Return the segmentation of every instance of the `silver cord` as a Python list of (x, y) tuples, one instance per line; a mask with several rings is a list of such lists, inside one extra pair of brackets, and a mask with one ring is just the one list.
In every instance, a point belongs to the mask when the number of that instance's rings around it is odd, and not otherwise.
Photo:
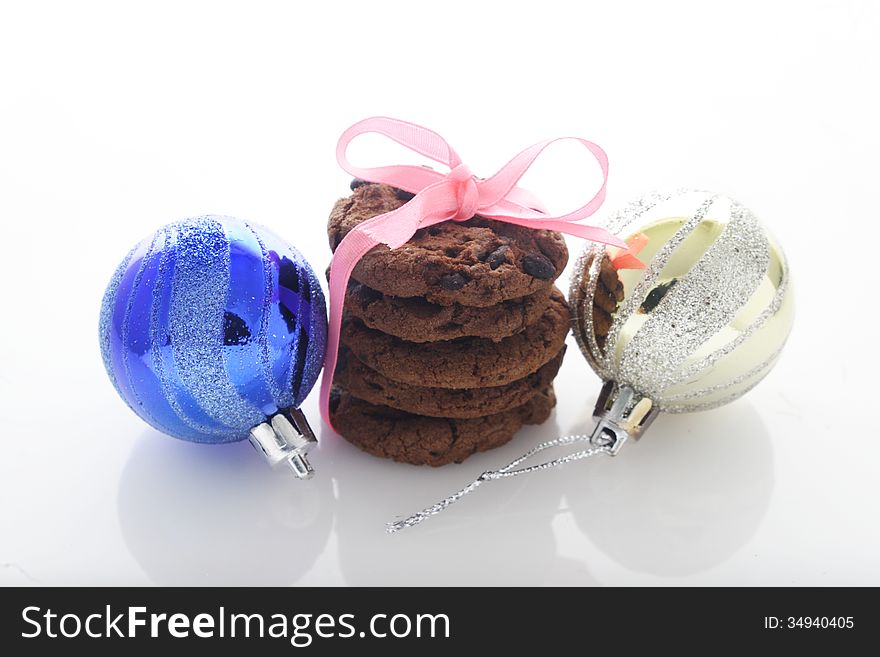
[[(516, 476), (563, 465), (567, 463), (601, 454), (614, 455), (615, 440), (600, 436), (594, 437), (587, 434), (578, 434), (559, 438), (539, 444), (504, 467), (497, 470), (491, 470), (484, 472), (475, 480), (457, 492), (434, 504), (404, 519), (392, 522), (386, 524), (386, 532), (395, 533), (418, 524), (430, 517), (439, 513), (487, 481)], [(572, 444), (579, 442), (591, 443), (591, 447), (568, 455), (534, 465), (516, 468), (524, 461), (544, 450), (559, 446)]]

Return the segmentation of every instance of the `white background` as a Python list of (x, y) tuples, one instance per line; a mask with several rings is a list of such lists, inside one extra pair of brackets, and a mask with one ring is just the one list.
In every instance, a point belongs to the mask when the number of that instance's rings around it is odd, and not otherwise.
[[(371, 2), (353, 3), (20, 3), (0, 9), (0, 191), (2, 310), (0, 359), (3, 447), (0, 457), (0, 584), (453, 584), (880, 584), (880, 457), (876, 405), (877, 227), (880, 4), (864, 1), (691, 3), (561, 2)], [(389, 538), (383, 522), (432, 502), (540, 440), (586, 429), (600, 383), (572, 347), (556, 384), (559, 406), (546, 425), (524, 431), (509, 446), (436, 471), (374, 460), (323, 428), (315, 480), (303, 484), (269, 470), (247, 444), (211, 448), (189, 445), (152, 432), (118, 400), (102, 369), (97, 342), (98, 303), (113, 269), (132, 244), (164, 222), (200, 213), (225, 213), (268, 225), (297, 245), (321, 273), (329, 261), (324, 222), (334, 200), (347, 192), (348, 179), (333, 160), (336, 138), (348, 124), (375, 113), (427, 124), (447, 137), (477, 174), (490, 174), (518, 150), (547, 136), (579, 135), (603, 144), (611, 156), (610, 197), (598, 216), (655, 187), (694, 186), (725, 191), (753, 208), (786, 247), (794, 276), (799, 310), (794, 332), (778, 368), (749, 396), (715, 412), (659, 419), (644, 438), (617, 456), (489, 486), (418, 529)], [(591, 195), (596, 173), (580, 152), (560, 147), (539, 163), (526, 183), (560, 211)], [(358, 162), (398, 162), (398, 154), (363, 141)], [(315, 392), (303, 407), (319, 429)]]

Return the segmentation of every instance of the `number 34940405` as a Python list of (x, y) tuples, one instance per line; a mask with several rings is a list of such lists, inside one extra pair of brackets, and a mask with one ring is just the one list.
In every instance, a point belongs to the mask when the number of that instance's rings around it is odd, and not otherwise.
[(849, 629), (854, 627), (854, 617), (850, 616), (830, 617), (789, 616), (785, 617), (767, 616), (764, 619), (764, 625), (765, 629), (827, 629), (831, 628), (842, 629)]

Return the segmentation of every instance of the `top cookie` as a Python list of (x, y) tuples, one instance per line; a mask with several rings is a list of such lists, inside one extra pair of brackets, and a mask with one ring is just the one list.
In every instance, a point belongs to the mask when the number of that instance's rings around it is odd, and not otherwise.
[[(485, 307), (550, 288), (567, 263), (568, 251), (560, 233), (547, 230), (536, 230), (474, 216), (465, 222), (448, 221), (418, 230), (409, 242), (394, 251), (382, 245), (374, 248), (359, 261), (352, 274), (353, 279), (385, 294), (400, 297), (423, 297), (434, 304), (447, 305), (455, 303), (468, 306)], [(351, 195), (336, 202), (328, 222), (328, 237), (333, 250), (352, 228), (363, 221), (402, 206), (407, 195), (385, 184), (362, 184)]]

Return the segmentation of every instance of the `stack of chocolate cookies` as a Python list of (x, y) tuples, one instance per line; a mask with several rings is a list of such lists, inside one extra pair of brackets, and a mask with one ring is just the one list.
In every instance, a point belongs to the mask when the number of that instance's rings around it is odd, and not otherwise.
[[(331, 418), (338, 433), (370, 454), (414, 464), (444, 465), (505, 443), (525, 424), (539, 424), (547, 419), (555, 403), (552, 384), (562, 361), (570, 319), (565, 299), (553, 283), (567, 263), (568, 253), (561, 235), (476, 217), (464, 222), (447, 221), (418, 231), (408, 243), (394, 251), (380, 245), (366, 254), (355, 267), (345, 297), (340, 350), (331, 399)], [(327, 225), (332, 250), (359, 223), (402, 206), (412, 195), (386, 185), (353, 181), (351, 195), (336, 202)]]

